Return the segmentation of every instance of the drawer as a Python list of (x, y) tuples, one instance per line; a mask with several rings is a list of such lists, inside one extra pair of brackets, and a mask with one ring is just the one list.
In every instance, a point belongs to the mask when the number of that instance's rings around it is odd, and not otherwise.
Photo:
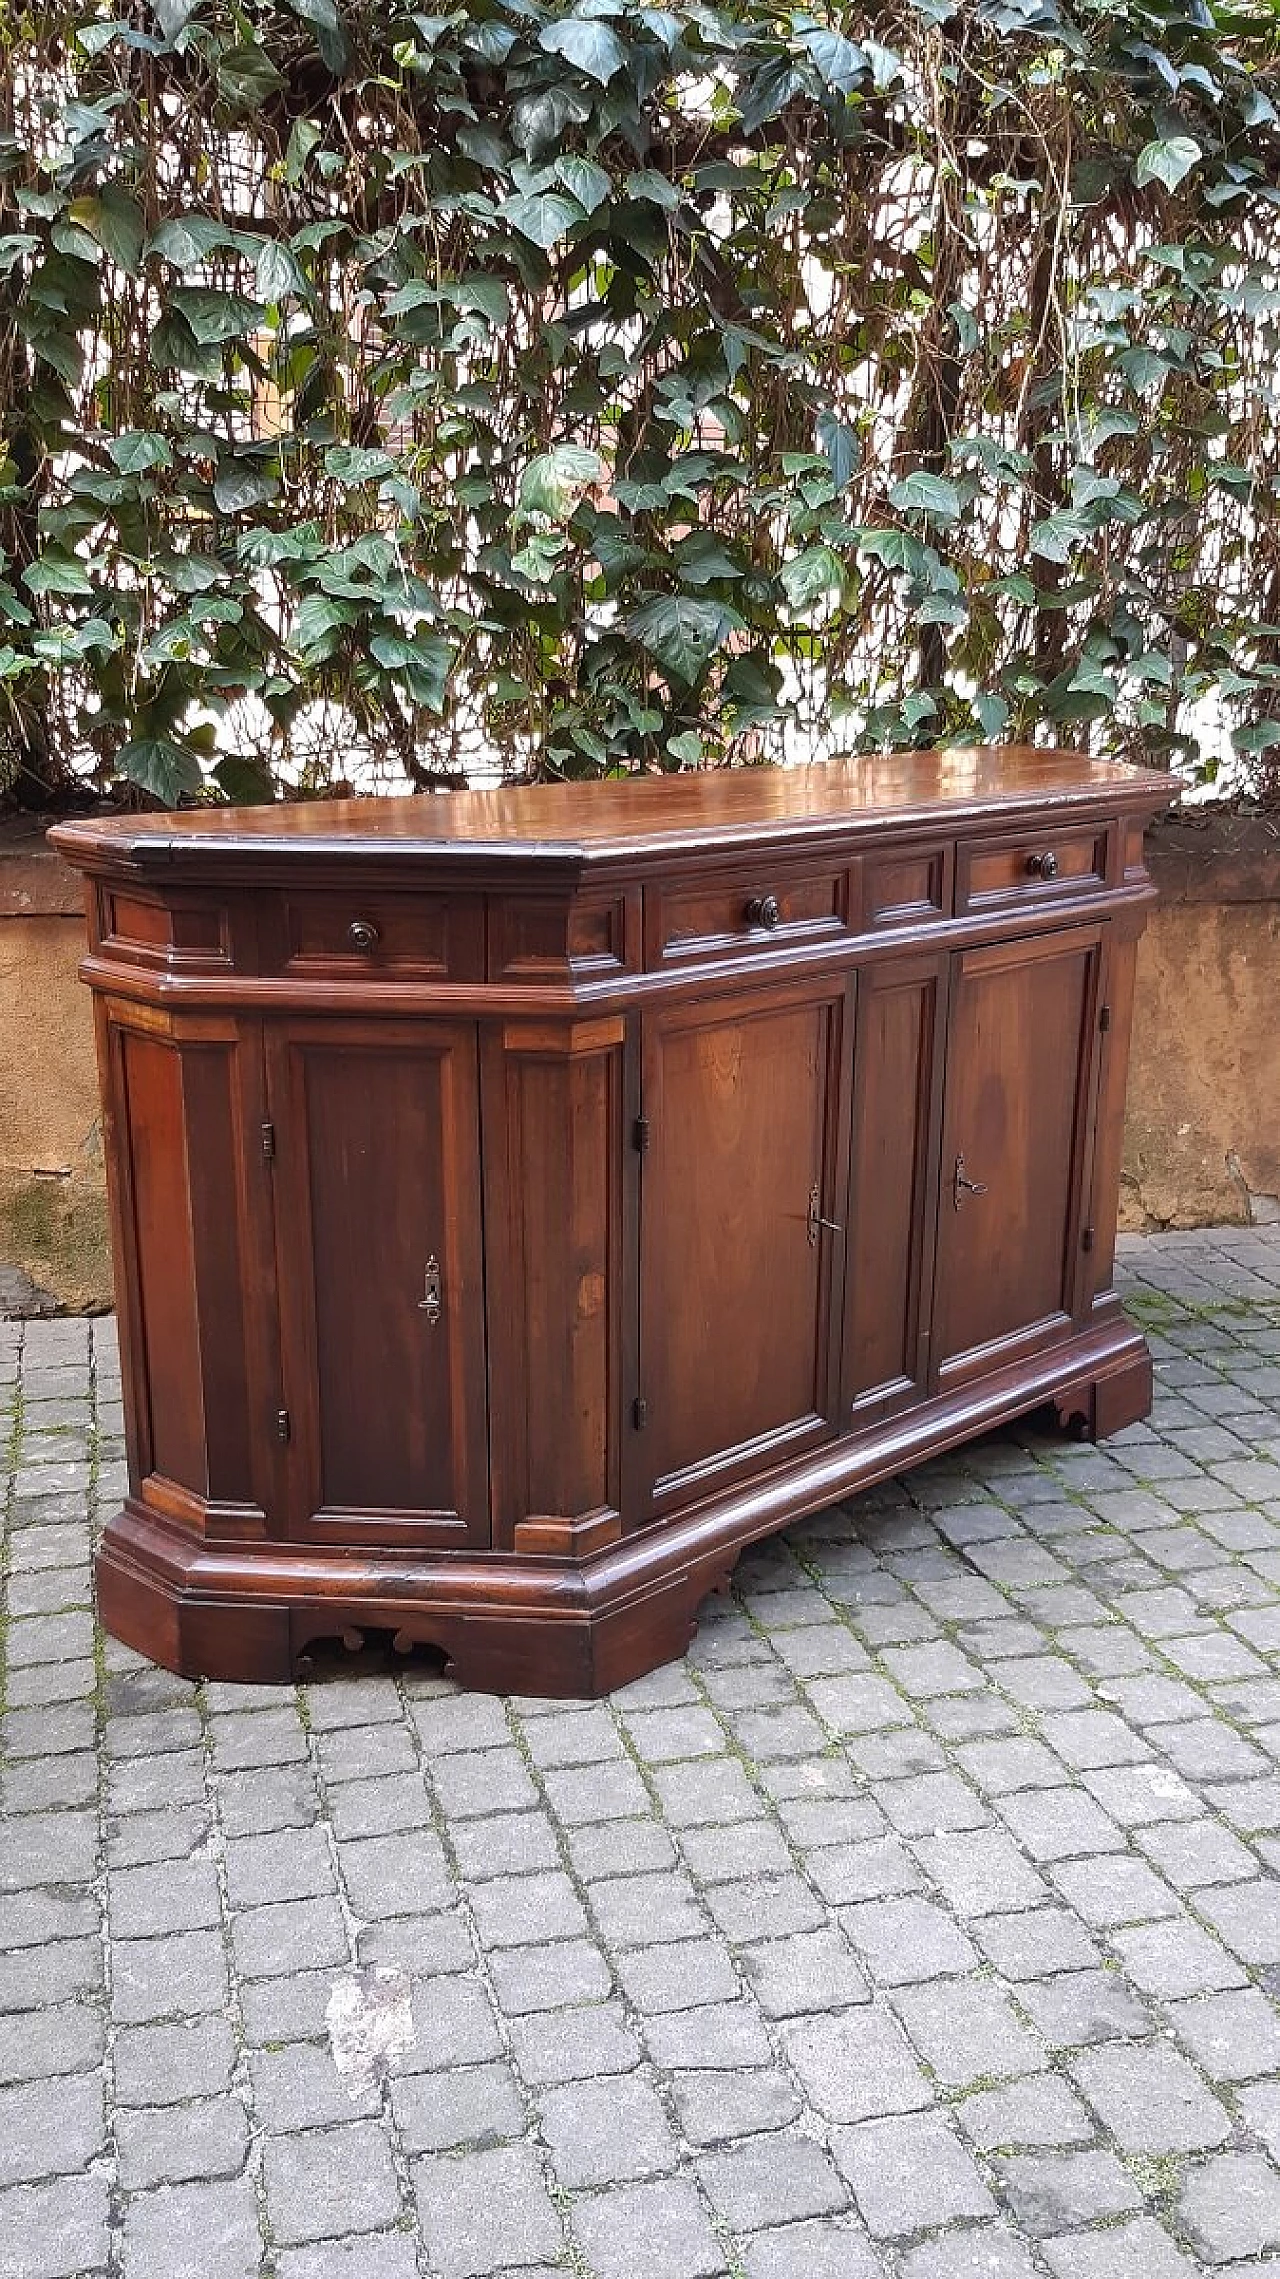
[(287, 972), (350, 978), (479, 980), (483, 976), (483, 903), (480, 897), (377, 890), (367, 893), (354, 886), (340, 890), (287, 892), (280, 901), (278, 962)]
[(912, 927), (951, 916), (953, 850), (949, 844), (901, 847), (885, 853), (869, 855), (864, 862), (864, 907), (868, 924), (873, 928)]
[(782, 870), (764, 860), (759, 866), (671, 882), (645, 890), (646, 963), (651, 967), (756, 954), (844, 936), (848, 931), (848, 873), (845, 869)]
[(1107, 886), (1113, 827), (1107, 824), (961, 841), (957, 851), (956, 914), (1034, 905), (1040, 901), (1073, 898)]

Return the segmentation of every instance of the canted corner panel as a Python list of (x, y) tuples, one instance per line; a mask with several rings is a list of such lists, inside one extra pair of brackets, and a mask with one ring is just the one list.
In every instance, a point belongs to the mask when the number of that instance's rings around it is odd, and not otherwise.
[(624, 1023), (602, 1021), (560, 1026), (511, 1024), (488, 1040), (485, 1060), (486, 1244), (494, 1456), (495, 1540), (530, 1544), (527, 1523), (589, 1522), (582, 1539), (587, 1548), (611, 1529), (621, 1501), (620, 1400), (630, 1174), (626, 1146), (627, 1048)]
[(199, 1041), (133, 1020), (111, 1021), (109, 1050), (120, 1138), (117, 1203), (123, 1286), (120, 1294), (137, 1371), (134, 1383), (135, 1460), (140, 1475), (158, 1474), (199, 1499), (245, 1511), (261, 1499), (251, 1375), (257, 1343), (245, 1274), (243, 1203), (238, 1173), (242, 1155), (241, 1047), (232, 1039)]

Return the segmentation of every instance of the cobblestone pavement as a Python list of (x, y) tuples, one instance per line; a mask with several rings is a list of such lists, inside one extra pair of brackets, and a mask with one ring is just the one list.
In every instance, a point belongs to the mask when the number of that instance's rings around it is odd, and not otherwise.
[(121, 1491), (117, 1363), (109, 1323), (0, 1324), (0, 1418), (8, 1432), (0, 1911), (0, 2270), (6, 2279), (449, 2279), (570, 2270), (583, 2279), (1154, 2279), (1280, 2266), (1280, 1229), (1129, 1243), (1124, 1278), (1158, 1355), (1156, 1420), (1095, 1451), (1017, 1430), (809, 1522), (743, 1560), (733, 1599), (713, 1605), (688, 1660), (593, 1706), (461, 1696), (420, 1665), (321, 1675), (295, 1692), (184, 1684), (93, 1634), (88, 1519)]

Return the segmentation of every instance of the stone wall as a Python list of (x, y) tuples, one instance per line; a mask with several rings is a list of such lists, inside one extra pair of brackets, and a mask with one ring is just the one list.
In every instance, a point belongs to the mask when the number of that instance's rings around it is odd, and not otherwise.
[[(1121, 1209), (1128, 1229), (1280, 1220), (1280, 823), (1201, 812), (1159, 824), (1150, 839), (1150, 863), (1163, 893), (1140, 950)], [(84, 939), (80, 881), (46, 848), (38, 826), (10, 824), (0, 834), (0, 1313), (98, 1309), (110, 1303), (110, 1259), (89, 993), (76, 979)]]
[(0, 838), (0, 1313), (96, 1310), (110, 1303), (111, 1272), (90, 996), (76, 976), (85, 941), (81, 882), (46, 846), (38, 826), (8, 826)]
[(1140, 949), (1126, 1132), (1122, 1225), (1140, 1229), (1280, 1221), (1280, 820), (1192, 810), (1158, 824), (1148, 842), (1148, 858), (1162, 895)]

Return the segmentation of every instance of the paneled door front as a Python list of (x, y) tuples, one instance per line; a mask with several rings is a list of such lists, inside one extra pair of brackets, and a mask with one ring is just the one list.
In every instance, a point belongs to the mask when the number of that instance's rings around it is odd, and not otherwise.
[(1066, 1335), (1076, 1306), (1097, 1053), (1098, 983), (1104, 927), (1090, 926), (965, 951), (953, 960), (948, 1028), (934, 1315), (934, 1351), (942, 1388)]
[(465, 1548), (489, 1536), (476, 1030), (468, 1023), (295, 1019), (268, 1026), (268, 1078), (277, 1208), (277, 1255), (283, 1340), (282, 1435), (289, 1439), (289, 1533), (295, 1538)]
[(836, 1408), (832, 1293), (842, 1282), (843, 1206), (847, 1188), (849, 980), (844, 976), (698, 998), (645, 1018), (642, 1044), (641, 1321), (635, 1476), (646, 1483), (640, 1516), (658, 1517), (746, 1474), (799, 1454), (832, 1436)]

